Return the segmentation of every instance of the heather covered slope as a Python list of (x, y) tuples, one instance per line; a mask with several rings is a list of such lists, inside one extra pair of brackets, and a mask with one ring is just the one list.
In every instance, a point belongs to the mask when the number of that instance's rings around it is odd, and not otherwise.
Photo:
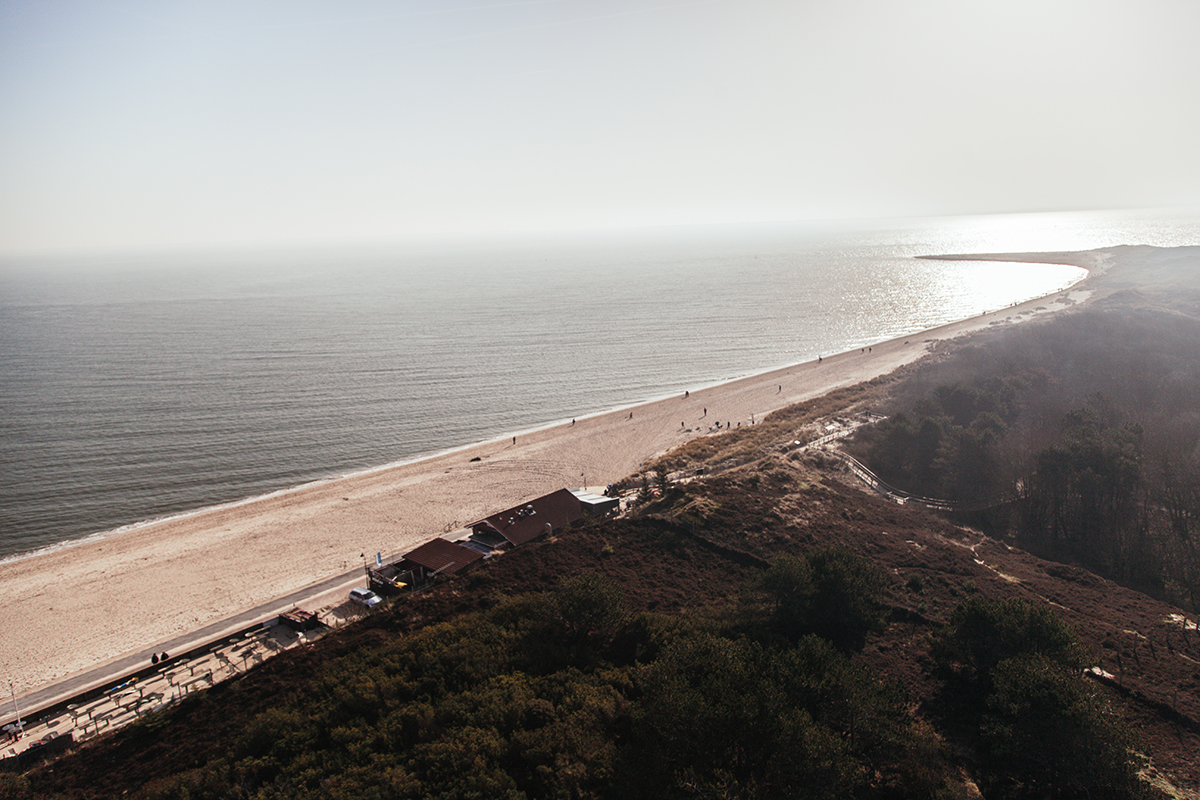
[[(1036, 453), (1055, 446), (1069, 468), (1076, 454), (1108, 453), (1116, 464), (1143, 468), (1130, 488), (1104, 495), (1136, 525), (1113, 540), (1171, 564), (1163, 549), (1135, 549), (1192, 531), (1187, 493), (1163, 497), (1162, 459), (1146, 458), (1148, 441), (1186, 445), (1195, 368), (1193, 293), (1184, 280), (1176, 293), (1148, 283), (1137, 292), (1094, 282), (1093, 310), (939, 346), (925, 363), (773, 414), (754, 425), (691, 440), (628, 482), (663, 481), (627, 518), (575, 526), (549, 540), (534, 542), (193, 698), (163, 715), (88, 744), (59, 762), (16, 779), (0, 777), (1, 797), (135, 797), (793, 797), (1128, 797), (1148, 791), (1181, 797), (1200, 797), (1200, 637), (1194, 613), (1153, 597), (1188, 599), (1187, 586), (1137, 579), (1119, 550), (1091, 548), (1105, 559), (1085, 568), (1091, 526), (1059, 529), (1073, 550), (1040, 559), (1009, 528), (981, 529), (1022, 516), (972, 508), (956, 522), (912, 505), (899, 506), (862, 489), (832, 454), (797, 447), (866, 408), (927, 415), (949, 442), (997, 444), (1007, 436)], [(1195, 258), (1141, 253), (1164, 281), (1185, 278)], [(923, 476), (950, 469), (954, 450), (938, 441)], [(989, 473), (1015, 486), (1023, 463), (1010, 446), (999, 463), (1016, 469)], [(1096, 420), (1065, 429), (1062, 417), (1090, 407)], [(976, 400), (1003, 387), (1007, 405), (977, 409)], [(1070, 509), (1089, 510), (1077, 480)], [(1096, 573), (1107, 565), (1124, 586)], [(954, 421), (954, 404), (972, 413)]]
[[(1064, 622), (1079, 638), (1084, 661), (1115, 675), (1111, 682), (1071, 675), (1071, 685), (1117, 727), (1128, 725), (1147, 764), (1176, 786), (1200, 788), (1200, 709), (1195, 692), (1200, 673), (1200, 636), (1169, 621), (1178, 610), (1074, 568), (1043, 561), (917, 509), (894, 505), (846, 484), (836, 467), (799, 454), (767, 453), (760, 460), (673, 488), (632, 518), (577, 527), (551, 540), (535, 543), (299, 651), (279, 657), (155, 719), (96, 742), (6, 788), (15, 797), (148, 797), (691, 796), (697, 792), (752, 797), (786, 796), (797, 784), (835, 796), (970, 796), (977, 785), (989, 796), (1042, 796), (1053, 787), (1022, 784), (1020, 775), (997, 773), (970, 711), (946, 705), (946, 680), (931, 657), (931, 638), (969, 598), (1026, 600)], [(863, 627), (865, 646), (836, 648), (777, 624), (779, 603), (761, 580), (782, 559), (804, 558), (833, 546), (861, 555), (878, 581)], [(778, 702), (805, 711), (780, 723)]]

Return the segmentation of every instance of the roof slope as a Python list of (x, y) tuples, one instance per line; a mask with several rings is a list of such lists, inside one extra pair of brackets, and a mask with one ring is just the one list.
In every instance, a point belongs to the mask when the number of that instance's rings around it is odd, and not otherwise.
[(473, 524), (472, 528), (488, 525), (514, 545), (523, 544), (543, 534), (560, 528), (584, 517), (581, 501), (568, 489), (561, 489), (492, 516)]
[(454, 573), (471, 563), (482, 558), (483, 554), (479, 552), (442, 539), (436, 538), (406, 554), (404, 559), (434, 572)]

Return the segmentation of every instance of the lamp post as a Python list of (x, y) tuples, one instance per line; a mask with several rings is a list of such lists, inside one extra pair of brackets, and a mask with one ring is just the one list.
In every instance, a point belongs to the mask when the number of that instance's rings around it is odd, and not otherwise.
[(18, 737), (23, 736), (23, 723), (20, 714), (19, 709), (15, 695), (15, 691), (11, 679), (9, 682), (10, 688), (10, 692), (16, 715), (16, 728)]

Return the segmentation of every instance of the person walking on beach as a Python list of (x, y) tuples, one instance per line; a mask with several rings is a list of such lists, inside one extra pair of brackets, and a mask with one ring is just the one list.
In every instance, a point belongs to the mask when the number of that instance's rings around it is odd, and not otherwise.
[(515, 435), (512, 439), (512, 444), (515, 445), (516, 443), (516, 439)]

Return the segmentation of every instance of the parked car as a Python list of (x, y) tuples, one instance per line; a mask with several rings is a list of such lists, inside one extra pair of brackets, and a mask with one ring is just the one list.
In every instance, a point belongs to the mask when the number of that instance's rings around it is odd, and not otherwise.
[(369, 589), (356, 587), (350, 590), (349, 595), (350, 600), (363, 606), (369, 609), (381, 603), (381, 598)]

